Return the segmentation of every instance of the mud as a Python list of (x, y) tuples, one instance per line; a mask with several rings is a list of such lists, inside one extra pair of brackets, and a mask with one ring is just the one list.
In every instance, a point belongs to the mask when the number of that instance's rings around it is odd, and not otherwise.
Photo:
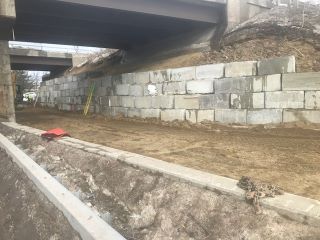
[(158, 174), (150, 173), (134, 168), (123, 163), (62, 145), (56, 142), (47, 142), (36, 136), (2, 126), (0, 126), (0, 132), (4, 134), (34, 159), (39, 164), (82, 200), (103, 216), (109, 215), (110, 224), (128, 239), (217, 239), (225, 240), (234, 239), (319, 239), (320, 229), (291, 221), (285, 217), (278, 215), (276, 212), (264, 209), (263, 215), (256, 215), (252, 206), (223, 194), (202, 189), (164, 177)]
[(0, 149), (0, 233), (0, 240), (63, 240), (67, 239), (74, 240), (79, 240), (80, 236), (75, 232), (61, 212), (51, 203), (45, 197), (33, 184), (20, 169), (7, 155), (4, 151)]
[(223, 176), (240, 179), (244, 174), (265, 182), (270, 182), (280, 186), (285, 191), (320, 200), (320, 125), (304, 126), (289, 125), (264, 128), (263, 126), (251, 127), (214, 125), (210, 124), (198, 126), (190, 125), (186, 123), (174, 123), (169, 126), (162, 125), (157, 122), (144, 122), (106, 119), (99, 117), (93, 117), (83, 118), (80, 114), (59, 112), (41, 109), (27, 109), (17, 112), (17, 121), (22, 124), (45, 130), (59, 127), (64, 129), (74, 137), (83, 140), (152, 157)]

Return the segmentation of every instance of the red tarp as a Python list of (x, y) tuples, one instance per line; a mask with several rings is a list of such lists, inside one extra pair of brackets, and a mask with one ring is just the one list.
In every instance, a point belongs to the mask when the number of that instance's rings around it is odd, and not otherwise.
[(51, 140), (55, 138), (63, 137), (66, 136), (70, 137), (70, 135), (62, 129), (58, 128), (54, 129), (53, 129), (46, 132), (42, 134), (41, 133), (41, 137)]

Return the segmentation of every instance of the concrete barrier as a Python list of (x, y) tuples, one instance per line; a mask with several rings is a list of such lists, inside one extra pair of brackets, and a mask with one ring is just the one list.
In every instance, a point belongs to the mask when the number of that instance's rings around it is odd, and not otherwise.
[[(83, 240), (123, 240), (125, 239), (110, 226), (105, 222), (95, 213), (58, 182), (49, 174), (44, 170), (29, 157), (0, 133), (0, 147), (4, 149), (12, 158), (15, 163), (22, 169), (29, 178), (49, 200), (51, 202), (64, 214), (73, 228), (78, 231)], [(32, 133), (38, 133), (39, 131), (27, 128), (22, 128)]]

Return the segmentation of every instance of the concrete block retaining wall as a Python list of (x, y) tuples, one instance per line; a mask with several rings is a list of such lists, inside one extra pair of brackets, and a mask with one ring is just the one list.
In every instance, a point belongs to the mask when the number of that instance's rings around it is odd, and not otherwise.
[(257, 61), (240, 62), (223, 64), (216, 64), (148, 72), (133, 73), (95, 78), (91, 77), (86, 74), (64, 77), (43, 82), (40, 89), (40, 96), (39, 101), (42, 106), (53, 107), (68, 111), (80, 111), (84, 108), (91, 83), (95, 83), (95, 91), (89, 111), (113, 117), (119, 115), (126, 117), (157, 118), (164, 121), (187, 120), (193, 123), (199, 123), (203, 121), (213, 121), (234, 124), (264, 124), (300, 121), (315, 123), (320, 123), (320, 73), (295, 73), (295, 58), (291, 56)]

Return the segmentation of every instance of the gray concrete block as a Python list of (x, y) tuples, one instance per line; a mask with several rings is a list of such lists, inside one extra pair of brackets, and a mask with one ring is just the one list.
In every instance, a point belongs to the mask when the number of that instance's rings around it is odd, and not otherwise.
[(192, 123), (197, 123), (197, 110), (186, 110), (186, 120)]
[(207, 95), (201, 95), (199, 98), (199, 105), (200, 109), (226, 109), (230, 108), (230, 94), (211, 94)]
[(190, 94), (203, 94), (214, 93), (214, 80), (197, 80), (193, 81), (188, 81), (187, 84), (187, 93)]
[(159, 109), (141, 109), (141, 118), (155, 118), (159, 119), (160, 117), (161, 110)]
[(135, 73), (126, 73), (121, 75), (123, 85), (124, 84), (134, 84), (134, 79), (135, 81), (134, 77)]
[(127, 113), (129, 118), (133, 118), (135, 117), (140, 118), (141, 116), (141, 109), (131, 108), (129, 108)]
[(132, 96), (142, 96), (144, 95), (144, 91), (143, 86), (139, 85), (130, 85), (129, 91), (129, 95)]
[(279, 91), (277, 92), (266, 92), (265, 104), (266, 108), (304, 108), (304, 92), (302, 91)]
[(260, 108), (264, 108), (265, 104), (265, 97), (263, 92), (259, 93), (249, 93), (235, 94), (231, 94), (230, 104), (232, 109), (245, 109)]
[(253, 90), (254, 92), (271, 91), (281, 91), (281, 74), (274, 74), (272, 75), (267, 75), (254, 77), (253, 82)]
[(120, 85), (116, 85), (116, 93), (117, 95), (121, 95), (124, 96), (129, 95), (130, 87), (130, 85), (128, 84), (118, 84)]
[(107, 94), (107, 89), (103, 87), (99, 87), (101, 88), (97, 88), (95, 91), (95, 95), (98, 96), (106, 96)]
[(282, 77), (282, 89), (285, 90), (320, 90), (320, 72), (312, 72), (308, 73), (301, 73), (283, 74)]
[(122, 106), (122, 97), (120, 96), (110, 96), (109, 98), (109, 102), (108, 106), (111, 107), (118, 107)]
[(156, 84), (149, 84), (144, 86), (144, 95), (147, 96), (153, 96), (162, 95), (163, 92), (162, 91), (163, 86), (162, 83), (158, 83)]
[(175, 108), (178, 109), (199, 109), (199, 96), (195, 95), (176, 95), (175, 98)]
[(291, 56), (287, 57), (281, 57), (269, 59), (258, 61), (257, 67), (258, 65), (258, 75), (268, 75), (273, 74), (288, 73), (295, 72), (295, 58), (294, 56)]
[(208, 79), (223, 78), (224, 76), (224, 71), (225, 65), (223, 64), (212, 64), (208, 65), (196, 66), (196, 79), (200, 80), (201, 79)]
[(283, 122), (296, 122), (315, 123), (320, 123), (320, 111), (318, 110), (284, 110), (283, 117)]
[(186, 68), (182, 68), (172, 69), (170, 72), (170, 81), (185, 81), (194, 80), (195, 78), (195, 67), (184, 67)]
[(152, 108), (152, 97), (148, 96), (144, 96), (142, 97), (135, 97), (135, 107), (138, 108), (144, 108), (148, 109)]
[(111, 116), (116, 117), (128, 117), (128, 108), (120, 107), (113, 107), (109, 110), (111, 110)]
[(320, 109), (320, 91), (306, 91), (305, 94), (305, 108), (308, 109)]
[(170, 81), (170, 76), (171, 70), (158, 70), (160, 71), (156, 71), (150, 72), (150, 82), (153, 83), (161, 83), (165, 82)]
[(185, 120), (186, 112), (184, 109), (166, 109), (161, 111), (161, 120), (164, 121), (171, 121), (178, 120), (183, 121)]
[(282, 109), (262, 109), (260, 110), (248, 110), (247, 115), (247, 124), (278, 124), (282, 122)]
[(121, 106), (123, 107), (130, 108), (134, 108), (135, 106), (135, 98), (132, 96), (122, 96), (121, 99)]
[(229, 124), (246, 124), (247, 118), (247, 110), (243, 109), (242, 110), (238, 109), (216, 109), (215, 112), (215, 121), (217, 122)]
[(243, 62), (234, 62), (225, 64), (225, 77), (234, 77), (251, 76), (256, 75), (257, 71), (257, 62), (255, 61), (247, 61)]
[(149, 72), (137, 72), (139, 73), (134, 73), (134, 83), (143, 85), (149, 83), (150, 81), (150, 77)]
[(112, 87), (112, 83), (111, 76), (106, 76), (102, 81), (101, 83), (102, 87), (108, 88), (109, 86), (109, 88)]
[(182, 82), (165, 82), (163, 85), (163, 94), (170, 94), (168, 95), (175, 94), (186, 94), (186, 82), (184, 81), (180, 81)]
[(159, 109), (157, 108), (162, 108), (169, 109), (174, 108), (174, 96), (172, 95), (159, 95), (161, 96), (156, 96), (152, 97), (151, 102), (152, 108)]
[(215, 93), (236, 93), (253, 92), (253, 77), (237, 77), (235, 78), (231, 78), (217, 79), (214, 81), (214, 85)]
[(200, 123), (206, 121), (214, 122), (215, 118), (215, 110), (198, 110), (197, 113), (197, 122)]

